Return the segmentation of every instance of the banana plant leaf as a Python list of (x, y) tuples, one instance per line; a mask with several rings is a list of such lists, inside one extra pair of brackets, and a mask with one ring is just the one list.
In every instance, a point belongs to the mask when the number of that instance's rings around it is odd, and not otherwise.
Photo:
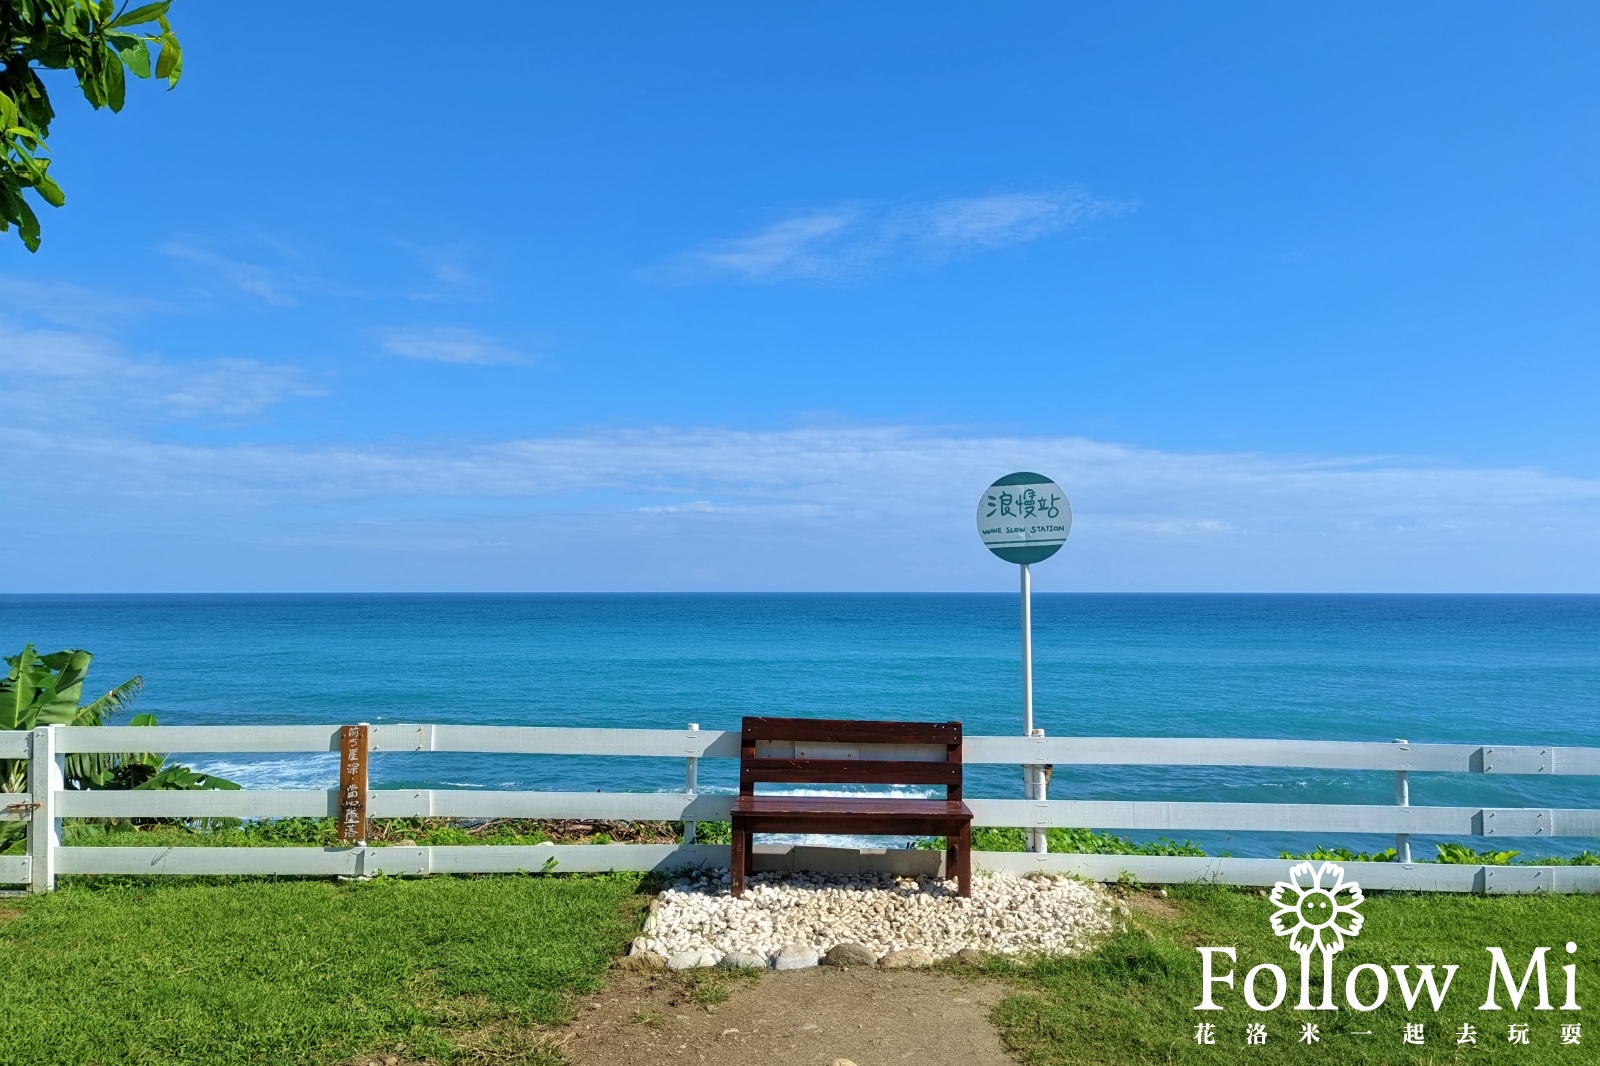
[[(39, 656), (30, 643), (18, 655), (6, 658), (7, 674), (0, 682), (0, 729), (30, 730), (42, 725), (104, 726), (127, 707), (143, 688), (143, 677), (134, 676), (87, 705), (80, 702), (93, 654), (77, 648)], [(164, 754), (146, 753), (70, 753), (64, 760), (64, 780), (67, 789), (238, 789), (234, 782), (177, 765), (167, 765)], [(0, 791), (19, 792), (26, 790), (26, 763), (21, 760), (0, 760)], [(158, 725), (155, 715), (140, 714), (129, 719), (132, 726)]]

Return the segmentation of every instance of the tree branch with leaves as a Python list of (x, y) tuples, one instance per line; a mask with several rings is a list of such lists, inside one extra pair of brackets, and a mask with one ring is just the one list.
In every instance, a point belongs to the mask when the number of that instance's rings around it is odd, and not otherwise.
[(159, 78), (174, 88), (182, 73), (182, 51), (166, 15), (172, 0), (129, 8), (112, 0), (0, 0), (0, 234), (14, 227), (29, 251), (36, 251), (41, 241), (39, 220), (24, 194), (30, 191), (52, 207), (62, 206), (66, 195), (49, 173), (52, 160), (47, 142), (55, 114), (40, 71), (71, 70), (91, 107), (119, 112), (124, 104), (128, 72), (141, 79)]

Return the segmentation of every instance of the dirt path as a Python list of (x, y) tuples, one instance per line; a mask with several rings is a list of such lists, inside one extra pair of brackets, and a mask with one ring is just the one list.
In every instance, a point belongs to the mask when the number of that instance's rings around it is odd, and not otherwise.
[(840, 1057), (862, 1066), (1013, 1066), (987, 1016), (1005, 993), (1001, 984), (926, 972), (820, 968), (763, 974), (708, 984), (674, 974), (612, 973), (606, 989), (580, 1004), (577, 1018), (561, 1037), (566, 1055), (578, 1066), (652, 1066), (683, 1063), (689, 1066), (747, 1066), (751, 1063), (783, 1063), (787, 1066), (827, 1066)]

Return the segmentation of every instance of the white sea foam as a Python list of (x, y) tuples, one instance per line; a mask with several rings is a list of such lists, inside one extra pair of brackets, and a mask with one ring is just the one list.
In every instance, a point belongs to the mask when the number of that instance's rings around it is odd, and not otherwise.
[(309, 789), (332, 789), (338, 786), (338, 756), (332, 752), (296, 756), (292, 758), (277, 758), (238, 760), (180, 756), (175, 758), (199, 772), (216, 775), (232, 781), (247, 789)]

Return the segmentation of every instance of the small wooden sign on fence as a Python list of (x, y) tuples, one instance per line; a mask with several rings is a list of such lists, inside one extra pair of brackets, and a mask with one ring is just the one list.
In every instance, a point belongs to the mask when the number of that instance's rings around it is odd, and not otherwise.
[(341, 843), (365, 844), (367, 833), (368, 749), (368, 724), (342, 726), (341, 745), (338, 808), (338, 837)]

